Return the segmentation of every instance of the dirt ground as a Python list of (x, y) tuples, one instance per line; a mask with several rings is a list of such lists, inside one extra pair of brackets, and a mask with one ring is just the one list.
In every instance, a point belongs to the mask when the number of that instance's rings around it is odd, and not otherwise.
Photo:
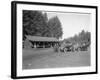
[(23, 69), (34, 69), (47, 68), (51, 68), (66, 67), (75, 67), (86, 66), (90, 66), (90, 51), (86, 51), (72, 52), (62, 53), (64, 52), (54, 52), (53, 49), (47, 48), (49, 49), (26, 49), (28, 50), (24, 49), (23, 50), (23, 56), (22, 60), (23, 58), (23, 63), (22, 65)]

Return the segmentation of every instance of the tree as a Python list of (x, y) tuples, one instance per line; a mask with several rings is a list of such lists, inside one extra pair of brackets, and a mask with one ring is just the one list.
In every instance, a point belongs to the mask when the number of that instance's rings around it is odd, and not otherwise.
[(77, 35), (75, 34), (74, 36), (64, 40), (69, 41), (73, 43), (81, 43), (79, 44), (85, 43), (89, 43), (90, 45), (91, 41), (91, 33), (87, 31), (87, 32), (83, 30), (78, 34)]
[(46, 26), (45, 30), (41, 35), (41, 36), (46, 37), (51, 37), (51, 35), (48, 25), (48, 20), (49, 20), (47, 16), (47, 15), (46, 11), (43, 15), (44, 17), (45, 22), (46, 20)]
[(87, 31), (87, 32), (83, 30), (82, 30), (80, 34), (79, 32), (79, 36), (80, 40), (84, 42), (85, 41), (90, 41), (91, 35), (89, 34), (91, 33)]
[(41, 36), (46, 30), (47, 32), (47, 23), (45, 18), (42, 12), (38, 11), (32, 11), (24, 10), (23, 13), (23, 41), (25, 39), (25, 35), (39, 36)]
[(44, 18), (47, 23), (48, 21), (48, 19), (46, 11), (44, 14)]
[(62, 33), (62, 28), (61, 23), (57, 16), (54, 17), (50, 19), (49, 18), (48, 24), (48, 28), (50, 32), (52, 38), (53, 37), (58, 38), (58, 40), (61, 36), (62, 38), (63, 31)]
[(54, 37), (60, 39), (58, 38), (62, 37), (62, 33), (63, 34), (61, 25), (60, 21), (57, 16), (54, 17), (50, 19), (48, 19), (46, 11), (45, 13), (44, 13), (40, 11), (35, 11), (27, 10), (23, 10), (23, 40), (24, 40), (27, 38), (24, 36), (28, 35), (35, 36), (50, 37)]

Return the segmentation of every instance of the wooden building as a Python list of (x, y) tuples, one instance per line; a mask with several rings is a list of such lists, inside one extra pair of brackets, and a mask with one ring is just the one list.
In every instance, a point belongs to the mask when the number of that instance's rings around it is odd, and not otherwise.
[(49, 48), (54, 47), (54, 46), (59, 44), (59, 40), (53, 37), (47, 37), (33, 36), (26, 36), (28, 40), (32, 43), (32, 48)]

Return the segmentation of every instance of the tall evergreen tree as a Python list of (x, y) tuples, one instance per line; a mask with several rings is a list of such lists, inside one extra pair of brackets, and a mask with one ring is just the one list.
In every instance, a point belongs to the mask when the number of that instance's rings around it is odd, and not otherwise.
[(25, 35), (40, 36), (43, 34), (41, 33), (44, 33), (47, 29), (47, 23), (43, 14), (41, 13), (43, 12), (37, 11), (32, 11), (24, 10), (23, 13), (23, 40), (25, 37)]
[(62, 28), (61, 23), (57, 16), (54, 17), (50, 19), (48, 19), (46, 11), (45, 13), (44, 13), (40, 11), (35, 11), (27, 10), (23, 10), (23, 41), (25, 39), (25, 35), (39, 36), (48, 37), (54, 37), (60, 39), (58, 38), (62, 37), (63, 31), (62, 33)]
[(53, 37), (59, 38), (58, 39), (62, 37), (63, 31), (62, 30), (62, 26), (60, 21), (58, 17), (56, 16), (54, 17), (50, 19), (49, 18), (48, 25), (52, 38)]

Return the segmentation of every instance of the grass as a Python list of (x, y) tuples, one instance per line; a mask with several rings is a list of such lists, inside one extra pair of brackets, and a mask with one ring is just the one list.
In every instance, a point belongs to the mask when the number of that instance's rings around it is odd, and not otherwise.
[(51, 68), (66, 67), (75, 67), (86, 66), (90, 66), (90, 51), (86, 51), (74, 52), (69, 52), (65, 53), (61, 52), (54, 52), (53, 49), (33, 49), (27, 50), (23, 49), (23, 69), (34, 69), (47, 68)]

